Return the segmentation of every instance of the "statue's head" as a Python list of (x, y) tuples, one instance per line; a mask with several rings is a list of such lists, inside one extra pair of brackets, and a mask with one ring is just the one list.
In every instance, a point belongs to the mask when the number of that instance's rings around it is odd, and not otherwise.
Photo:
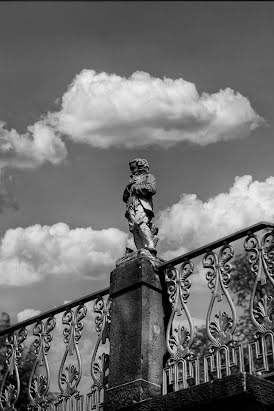
[(149, 172), (149, 165), (147, 160), (145, 159), (144, 159), (137, 158), (129, 162), (129, 164), (131, 172), (133, 175), (147, 173)]

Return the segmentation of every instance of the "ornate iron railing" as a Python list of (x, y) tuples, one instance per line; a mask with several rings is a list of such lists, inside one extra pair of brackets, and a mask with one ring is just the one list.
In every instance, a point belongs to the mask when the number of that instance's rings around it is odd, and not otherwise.
[[(166, 362), (163, 374), (163, 394), (219, 378), (239, 372), (247, 372), (271, 379), (274, 375), (274, 223), (262, 222), (245, 229), (164, 263), (159, 268), (160, 276), (164, 277), (166, 285), (170, 311), (166, 332), (166, 341), (169, 357)], [(191, 288), (194, 278), (206, 279), (208, 287), (203, 287), (209, 292), (206, 312), (204, 319), (204, 326), (195, 327), (189, 306), (191, 302), (192, 292)], [(236, 307), (235, 287), (231, 289), (231, 278), (236, 269), (234, 262), (242, 254), (246, 254), (247, 273), (246, 283), (251, 290), (248, 298), (242, 294), (242, 298), (248, 302), (249, 308), (248, 312), (241, 306)], [(192, 302), (197, 305), (197, 295), (200, 300), (205, 299), (200, 290)], [(244, 323), (239, 325), (237, 319), (237, 310), (240, 319), (245, 319)], [(239, 335), (240, 329), (246, 336), (245, 340)], [(195, 345), (195, 341), (200, 338), (200, 346)], [(250, 327), (250, 332), (246, 333), (246, 327)], [(248, 293), (248, 289), (241, 292)]]
[[(2, 374), (0, 388), (0, 411), (15, 411), (19, 409), (40, 411), (44, 410), (57, 411), (65, 410), (82, 411), (101, 410), (103, 406), (104, 391), (107, 387), (108, 362), (109, 358), (108, 349), (110, 318), (110, 299), (106, 297), (109, 292), (109, 288), (107, 288), (44, 313), (40, 315), (19, 323), (1, 332), (0, 337), (5, 338), (6, 354), (5, 366)], [(28, 356), (29, 362), (29, 370), (22, 368), (20, 373), (20, 365), (24, 349), (32, 354)], [(83, 391), (79, 389), (83, 375), (83, 364), (85, 368), (85, 374), (89, 374)], [(56, 363), (59, 370), (57, 374), (55, 366), (56, 382), (51, 381), (51, 373)], [(86, 334), (82, 346), (85, 353), (84, 359), (79, 347), (84, 330)], [(20, 388), (25, 386), (26, 390), (25, 397), (20, 398)], [(55, 352), (50, 362), (48, 357), (55, 346)], [(53, 339), (60, 333), (59, 341)], [(32, 336), (32, 340), (28, 345), (27, 342)], [(62, 317), (58, 319), (58, 314), (62, 314)], [(94, 325), (92, 330), (92, 321)]]
[[(239, 372), (247, 372), (269, 378), (274, 377), (274, 224), (262, 222), (159, 265), (158, 273), (166, 284), (166, 292), (169, 306), (166, 331), (166, 341), (168, 356), (163, 372), (163, 394), (196, 385)], [(5, 364), (0, 376), (0, 411), (19, 411), (23, 410), (36, 411), (81, 411), (102, 410), (105, 390), (108, 386), (110, 308), (109, 289), (104, 289), (17, 324), (0, 333), (0, 351), (5, 349)], [(243, 289), (243, 293), (250, 291), (248, 302), (248, 320), (246, 309), (236, 305), (235, 288), (231, 287), (237, 255), (246, 254), (248, 291)], [(193, 311), (204, 298), (200, 291), (195, 293), (195, 278), (205, 282), (203, 289), (208, 291), (206, 307), (203, 311), (204, 326), (197, 330), (193, 316)], [(246, 318), (245, 325), (251, 326), (246, 340), (239, 338), (239, 318)], [(29, 355), (29, 365), (27, 369), (21, 366), (27, 359), (26, 350)], [(4, 336), (6, 347), (1, 347)], [(25, 389), (25, 398), (21, 395)], [(196, 343), (200, 339), (200, 345)]]

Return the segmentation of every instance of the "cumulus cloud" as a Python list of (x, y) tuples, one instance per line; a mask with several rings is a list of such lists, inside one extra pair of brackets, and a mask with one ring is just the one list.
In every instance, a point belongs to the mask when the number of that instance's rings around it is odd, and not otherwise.
[(102, 274), (110, 271), (115, 265), (115, 261), (123, 255), (129, 235), (115, 228), (111, 228), (100, 230), (93, 230), (91, 227), (70, 229), (69, 226), (63, 223), (59, 223), (52, 226), (47, 226), (35, 225), (25, 228), (8, 229), (1, 241), (0, 250), (0, 285), (27, 285), (31, 283), (39, 281), (48, 276), (88, 276), (92, 278), (96, 278)]
[(67, 154), (66, 146), (59, 136), (58, 132), (54, 131), (53, 128), (47, 125), (45, 120), (39, 120), (33, 125), (28, 127), (28, 131), (24, 134), (20, 134), (14, 129), (9, 130), (5, 128), (5, 123), (0, 121), (0, 213), (5, 208), (17, 208), (18, 204), (10, 192), (8, 179), (1, 176), (7, 174), (7, 169), (15, 168), (20, 169), (31, 169), (40, 166), (46, 162), (53, 164), (57, 164), (64, 160)]
[(17, 318), (18, 322), (20, 322), (36, 316), (40, 314), (41, 312), (42, 311), (35, 309), (27, 308), (22, 311), (18, 313), (17, 314)]
[(75, 142), (87, 143), (94, 147), (107, 148), (114, 146), (135, 147), (156, 144), (166, 146), (185, 141), (203, 145), (222, 140), (228, 140), (248, 135), (252, 130), (265, 122), (252, 108), (247, 98), (229, 88), (211, 94), (205, 93), (199, 94), (194, 84), (183, 79), (156, 78), (145, 72), (136, 72), (127, 78), (114, 74), (100, 73), (87, 69), (81, 71), (74, 79), (63, 96), (60, 111), (44, 115), (28, 128), (26, 134), (19, 134), (15, 129), (7, 130), (4, 123), (0, 121), (0, 167), (27, 168), (37, 167), (48, 161), (53, 164), (59, 164), (67, 155), (65, 143), (60, 136), (65, 135)]
[(0, 120), (0, 170), (6, 167), (22, 169), (39, 167), (47, 162), (55, 165), (61, 163), (67, 155), (65, 139), (78, 143), (85, 143), (98, 148), (105, 149), (116, 146), (130, 148), (152, 145), (169, 146), (185, 141), (201, 145), (244, 137), (254, 129), (263, 124), (264, 120), (255, 112), (247, 98), (229, 88), (224, 89), (212, 94), (206, 93), (199, 94), (194, 84), (183, 79), (156, 78), (145, 72), (135, 72), (128, 78), (103, 72), (99, 73), (93, 70), (82, 70), (74, 79), (62, 97), (61, 107), (59, 111), (42, 115), (34, 124), (27, 127), (27, 132), (21, 135), (14, 129), (8, 130)]
[(33, 125), (28, 127), (27, 133), (20, 135), (15, 129), (7, 130), (4, 123), (0, 121), (0, 168), (7, 167), (23, 169), (26, 168), (34, 168), (41, 165), (47, 161), (53, 164), (59, 164), (66, 156), (67, 151), (64, 143), (53, 129), (45, 123), (47, 121), (40, 120)]
[(48, 120), (56, 130), (68, 136), (75, 142), (87, 143), (95, 147), (106, 148), (113, 146), (135, 147), (149, 145), (169, 146), (182, 141), (189, 141), (196, 144), (204, 145), (218, 141), (233, 139), (246, 136), (254, 129), (263, 123), (263, 119), (254, 111), (247, 98), (229, 88), (224, 89), (212, 94), (205, 93), (199, 94), (194, 84), (183, 79), (156, 78), (145, 72), (135, 72), (128, 79), (115, 74), (97, 73), (93, 70), (83, 70), (75, 78), (62, 99), (62, 106), (60, 112), (49, 114)]
[(196, 194), (183, 194), (180, 200), (175, 204), (160, 213), (158, 219), (159, 233), (161, 241), (162, 255), (166, 258), (172, 258), (206, 244), (210, 242), (263, 220), (272, 222), (274, 218), (274, 177), (270, 177), (263, 181), (254, 181), (250, 175), (244, 175), (246, 176), (236, 177), (233, 185), (228, 192), (219, 194), (204, 202), (198, 198)]

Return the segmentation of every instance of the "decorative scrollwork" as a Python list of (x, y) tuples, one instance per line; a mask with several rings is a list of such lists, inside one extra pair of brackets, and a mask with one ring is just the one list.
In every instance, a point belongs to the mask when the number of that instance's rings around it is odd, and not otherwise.
[[(179, 270), (174, 267), (169, 267), (165, 272), (165, 279), (167, 286), (167, 291), (172, 309), (167, 328), (166, 335), (166, 342), (168, 351), (172, 359), (189, 358), (193, 355), (190, 350), (194, 336), (194, 327), (192, 319), (186, 304), (190, 293), (191, 281), (188, 277), (193, 273), (194, 267), (192, 262), (185, 260), (182, 264)], [(184, 312), (187, 322), (187, 327), (182, 322), (182, 315)]]
[(20, 391), (20, 381), (18, 369), (18, 366), (24, 347), (23, 343), (27, 336), (27, 330), (23, 328), (19, 330), (17, 334), (14, 333), (7, 336), (6, 341), (7, 350), (6, 353), (6, 362), (7, 368), (5, 373), (3, 379), (0, 389), (0, 409), (7, 411), (16, 411), (15, 404), (18, 399)]
[[(233, 342), (233, 336), (236, 326), (236, 312), (235, 307), (227, 289), (230, 279), (230, 274), (232, 267), (229, 262), (233, 256), (234, 252), (232, 246), (228, 244), (224, 244), (217, 255), (215, 252), (209, 250), (203, 259), (203, 267), (209, 269), (206, 274), (206, 278), (208, 282), (208, 286), (212, 292), (212, 296), (207, 314), (206, 323), (207, 334), (212, 343), (211, 351), (220, 346), (230, 344)], [(212, 322), (211, 319), (214, 305), (216, 300), (221, 303), (223, 297), (224, 296), (231, 310), (231, 317), (225, 312), (219, 311), (219, 314), (215, 314), (214, 320)]]
[(34, 351), (36, 358), (31, 374), (29, 381), (28, 392), (30, 400), (29, 410), (35, 410), (35, 411), (43, 409), (48, 403), (47, 396), (49, 388), (50, 382), (50, 376), (48, 363), (47, 356), (48, 351), (49, 351), (52, 339), (52, 332), (56, 325), (56, 321), (54, 317), (50, 317), (44, 322), (40, 320), (34, 325), (33, 330), (33, 334), (38, 337), (34, 341)]
[(101, 345), (106, 343), (107, 339), (109, 340), (109, 336), (111, 319), (111, 301), (109, 297), (106, 301), (103, 297), (99, 297), (95, 300), (93, 309), (96, 314), (95, 319), (95, 329), (98, 336), (96, 344), (93, 353), (91, 363), (91, 375), (93, 380), (93, 384), (91, 388), (90, 396), (93, 409), (99, 410), (99, 407), (102, 402), (102, 396), (103, 392), (107, 385), (107, 373), (109, 366), (109, 355), (105, 352), (99, 355), (98, 351), (100, 346)]
[[(78, 394), (77, 387), (80, 381), (82, 374), (82, 369), (80, 353), (77, 345), (81, 337), (81, 333), (83, 328), (83, 323), (82, 321), (86, 315), (87, 311), (86, 306), (82, 304), (77, 307), (75, 311), (68, 309), (63, 313), (62, 323), (68, 325), (64, 329), (63, 333), (64, 337), (64, 341), (66, 348), (59, 371), (58, 379), (58, 383), (61, 393), (61, 398), (70, 398), (73, 394)], [(72, 356), (76, 354), (76, 361), (77, 365), (71, 364), (72, 363), (67, 364), (68, 356)]]
[(274, 329), (274, 304), (273, 300), (274, 290), (274, 231), (273, 229), (262, 236), (261, 242), (257, 234), (250, 233), (245, 240), (244, 247), (249, 256), (250, 269), (255, 277), (255, 281), (251, 296), (250, 305), (250, 316), (253, 323), (259, 333), (265, 333), (266, 331)]
[(220, 345), (225, 345), (232, 341), (233, 339), (231, 331), (233, 323), (233, 321), (231, 317), (230, 318), (226, 312), (224, 312), (220, 311), (219, 314), (215, 314), (214, 319), (214, 321), (210, 322), (209, 327), (211, 333), (215, 339), (219, 341)]

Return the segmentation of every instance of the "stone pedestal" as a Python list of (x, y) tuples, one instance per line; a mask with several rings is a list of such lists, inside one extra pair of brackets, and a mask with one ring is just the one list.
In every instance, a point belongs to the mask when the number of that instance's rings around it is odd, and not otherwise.
[(110, 284), (110, 295), (112, 299), (111, 314), (110, 345), (110, 360), (109, 387), (105, 395), (105, 410), (117, 410), (122, 407), (151, 398), (161, 393), (163, 362), (163, 357), (166, 351), (162, 294), (162, 288), (158, 277), (148, 259), (144, 257), (137, 258), (121, 265), (111, 273)]

